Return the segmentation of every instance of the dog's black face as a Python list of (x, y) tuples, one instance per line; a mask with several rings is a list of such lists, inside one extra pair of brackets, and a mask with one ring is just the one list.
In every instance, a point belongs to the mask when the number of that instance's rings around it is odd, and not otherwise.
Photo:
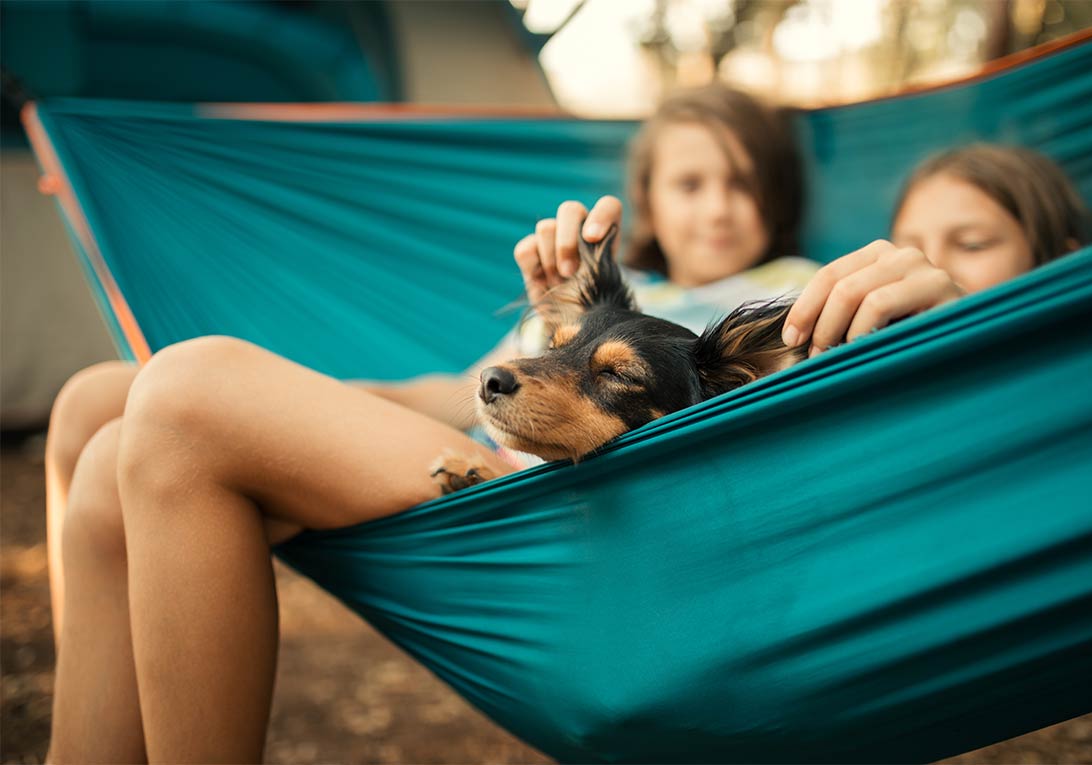
[(548, 302), (536, 307), (552, 336), (548, 349), (540, 357), (517, 359), (482, 371), (478, 408), (484, 427), (499, 444), (548, 459), (577, 459), (620, 435), (660, 417), (732, 389), (802, 359), (802, 352), (784, 348), (779, 333), (790, 304), (778, 303), (741, 308), (699, 336), (682, 326), (640, 313), (610, 252), (612, 234), (593, 250), (583, 250), (583, 264), (568, 293), (555, 291)]

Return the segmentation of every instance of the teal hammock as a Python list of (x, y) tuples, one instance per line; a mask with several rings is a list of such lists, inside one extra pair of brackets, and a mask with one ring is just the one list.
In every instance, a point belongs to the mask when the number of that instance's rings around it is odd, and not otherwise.
[[(551, 463), (348, 530), (307, 533), (278, 548), (277, 555), (337, 596), (502, 726), (564, 761), (926, 761), (938, 759), (1092, 711), (1092, 249), (1086, 249), (999, 287), (935, 310), (628, 434), (578, 466)], [(563, 199), (617, 192), (629, 123), (373, 111), (348, 106), (312, 119), (278, 112), (93, 102), (53, 102), (27, 114), (38, 152), (124, 354), (137, 358), (178, 340), (213, 332), (239, 336), (338, 377), (394, 378), (432, 370), (458, 370), (488, 348), (515, 318), (493, 313), (521, 293), (509, 251), (519, 236)], [(960, 85), (873, 103), (801, 113), (796, 123), (809, 160), (812, 217), (805, 236), (806, 254), (826, 261), (883, 234), (898, 183), (920, 157), (953, 143), (982, 138), (1030, 145), (1054, 157), (1092, 199), (1092, 44), (1080, 41)]]

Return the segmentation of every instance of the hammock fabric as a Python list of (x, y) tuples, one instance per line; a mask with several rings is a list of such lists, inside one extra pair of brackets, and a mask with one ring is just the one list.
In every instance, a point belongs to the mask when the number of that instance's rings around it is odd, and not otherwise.
[[(370, 101), (390, 96), (390, 91), (376, 70), (387, 69), (383, 55), (363, 56), (356, 38), (342, 26), (308, 14), (304, 8), (290, 10), (266, 3), (234, 3), (221, 0), (128, 0), (119, 3), (112, 0), (6, 0), (0, 8), (0, 63), (30, 92), (42, 97), (71, 96), (128, 99), (156, 98), (169, 101), (217, 100), (234, 101), (283, 100), (320, 101), (347, 99)], [(363, 9), (360, 21), (368, 27), (381, 25), (383, 9)]]
[[(1092, 248), (633, 432), (577, 466), (548, 464), (352, 529), (302, 535), (276, 552), (332, 592), (498, 722), (549, 754), (568, 761), (930, 761), (1092, 711), (1092, 395)], [(560, 199), (615, 191), (628, 123), (370, 111), (348, 106), (308, 119), (273, 111), (60, 101), (27, 115), (37, 149), (125, 351), (136, 358), (183, 338), (215, 332), (241, 336), (337, 376), (388, 377), (463, 366), (490, 345), (512, 319), (487, 315), (520, 292), (509, 254), (513, 241)], [(973, 137), (1024, 143), (1049, 153), (1092, 195), (1092, 44), (1079, 42), (959, 86), (869, 104), (800, 114), (799, 129), (811, 163), (813, 218), (808, 227), (807, 252), (827, 260), (883, 233), (897, 184), (912, 164), (934, 149)]]

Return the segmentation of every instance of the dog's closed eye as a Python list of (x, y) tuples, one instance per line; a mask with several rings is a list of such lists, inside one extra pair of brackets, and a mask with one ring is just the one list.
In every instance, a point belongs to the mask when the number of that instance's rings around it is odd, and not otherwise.
[(619, 368), (605, 365), (594, 370), (595, 379), (600, 384), (633, 389), (640, 389), (643, 385), (642, 372), (632, 366)]

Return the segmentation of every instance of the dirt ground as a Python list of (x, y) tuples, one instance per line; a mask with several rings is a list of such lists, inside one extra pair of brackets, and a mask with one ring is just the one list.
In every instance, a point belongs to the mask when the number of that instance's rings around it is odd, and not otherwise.
[[(281, 654), (266, 757), (270, 763), (547, 763), (552, 761), (499, 729), (328, 595), (281, 566), (276, 571), (281, 604)], [(0, 570), (2, 574), (0, 652), (0, 760), (4, 763), (42, 763), (48, 744), (54, 656), (46, 570), (42, 439), (36, 436), (19, 445), (6, 444), (0, 463)], [(1092, 719), (1091, 715), (951, 759), (945, 763), (1092, 763)]]

